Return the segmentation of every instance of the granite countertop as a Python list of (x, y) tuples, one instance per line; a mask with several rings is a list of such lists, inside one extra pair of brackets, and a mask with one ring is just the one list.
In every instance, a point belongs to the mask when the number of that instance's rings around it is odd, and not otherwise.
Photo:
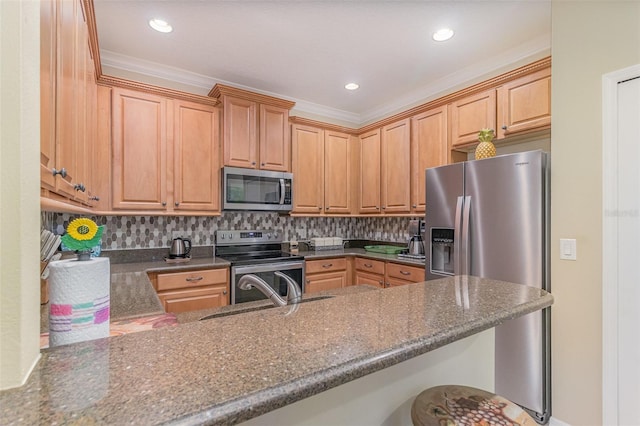
[(542, 290), (515, 284), (472, 277), (460, 276), (384, 289), (378, 289), (300, 304), (292, 311), (291, 306), (261, 310), (127, 335), (62, 346), (43, 351), (42, 357), (25, 385), (16, 389), (0, 392), (0, 423), (78, 423), (123, 424), (127, 423), (214, 424), (234, 424), (305, 398), (495, 326), (507, 320), (550, 306), (554, 300), (550, 294)]

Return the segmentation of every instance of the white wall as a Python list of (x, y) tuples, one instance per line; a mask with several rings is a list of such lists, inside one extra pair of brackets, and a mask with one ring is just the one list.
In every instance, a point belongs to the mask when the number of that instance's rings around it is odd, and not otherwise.
[(39, 358), (39, 201), (39, 21), (39, 1), (0, 1), (0, 91), (2, 95), (0, 102), (0, 336), (0, 389), (18, 386), (22, 384)]
[[(552, 0), (552, 136), (551, 175), (552, 189), (551, 290), (556, 300), (552, 309), (552, 361), (553, 417), (574, 425), (593, 425), (602, 423), (602, 282), (602, 189), (602, 107), (602, 75), (640, 62), (640, 1), (574, 1)], [(559, 238), (577, 238), (577, 261), (559, 261)]]

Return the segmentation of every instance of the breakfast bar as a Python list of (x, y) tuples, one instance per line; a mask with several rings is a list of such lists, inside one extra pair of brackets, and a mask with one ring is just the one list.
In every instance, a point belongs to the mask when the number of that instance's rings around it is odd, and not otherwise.
[(48, 424), (83, 423), (118, 424), (132, 423), (151, 424), (235, 424), (285, 406), (411, 359), (515, 318), (551, 306), (554, 298), (546, 291), (516, 284), (467, 276), (457, 276), (439, 280), (385, 289), (355, 292), (284, 307), (276, 307), (182, 324), (172, 327), (57, 347), (43, 351), (41, 359), (25, 385), (16, 389), (0, 392), (0, 423)]

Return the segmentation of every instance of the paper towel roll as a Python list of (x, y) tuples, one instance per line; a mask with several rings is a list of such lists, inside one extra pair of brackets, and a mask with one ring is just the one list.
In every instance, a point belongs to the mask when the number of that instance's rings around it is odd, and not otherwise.
[(110, 303), (110, 267), (109, 258), (100, 257), (84, 261), (73, 259), (54, 262), (50, 263), (49, 288), (50, 305), (49, 312), (49, 346), (52, 347), (82, 341), (101, 338), (109, 336)]

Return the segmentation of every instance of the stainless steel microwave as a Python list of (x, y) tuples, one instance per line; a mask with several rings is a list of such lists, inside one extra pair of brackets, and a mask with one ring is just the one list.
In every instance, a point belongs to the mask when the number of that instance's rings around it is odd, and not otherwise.
[(291, 173), (250, 169), (230, 167), (223, 167), (223, 210), (250, 210), (286, 212), (292, 210), (292, 183), (293, 177)]

